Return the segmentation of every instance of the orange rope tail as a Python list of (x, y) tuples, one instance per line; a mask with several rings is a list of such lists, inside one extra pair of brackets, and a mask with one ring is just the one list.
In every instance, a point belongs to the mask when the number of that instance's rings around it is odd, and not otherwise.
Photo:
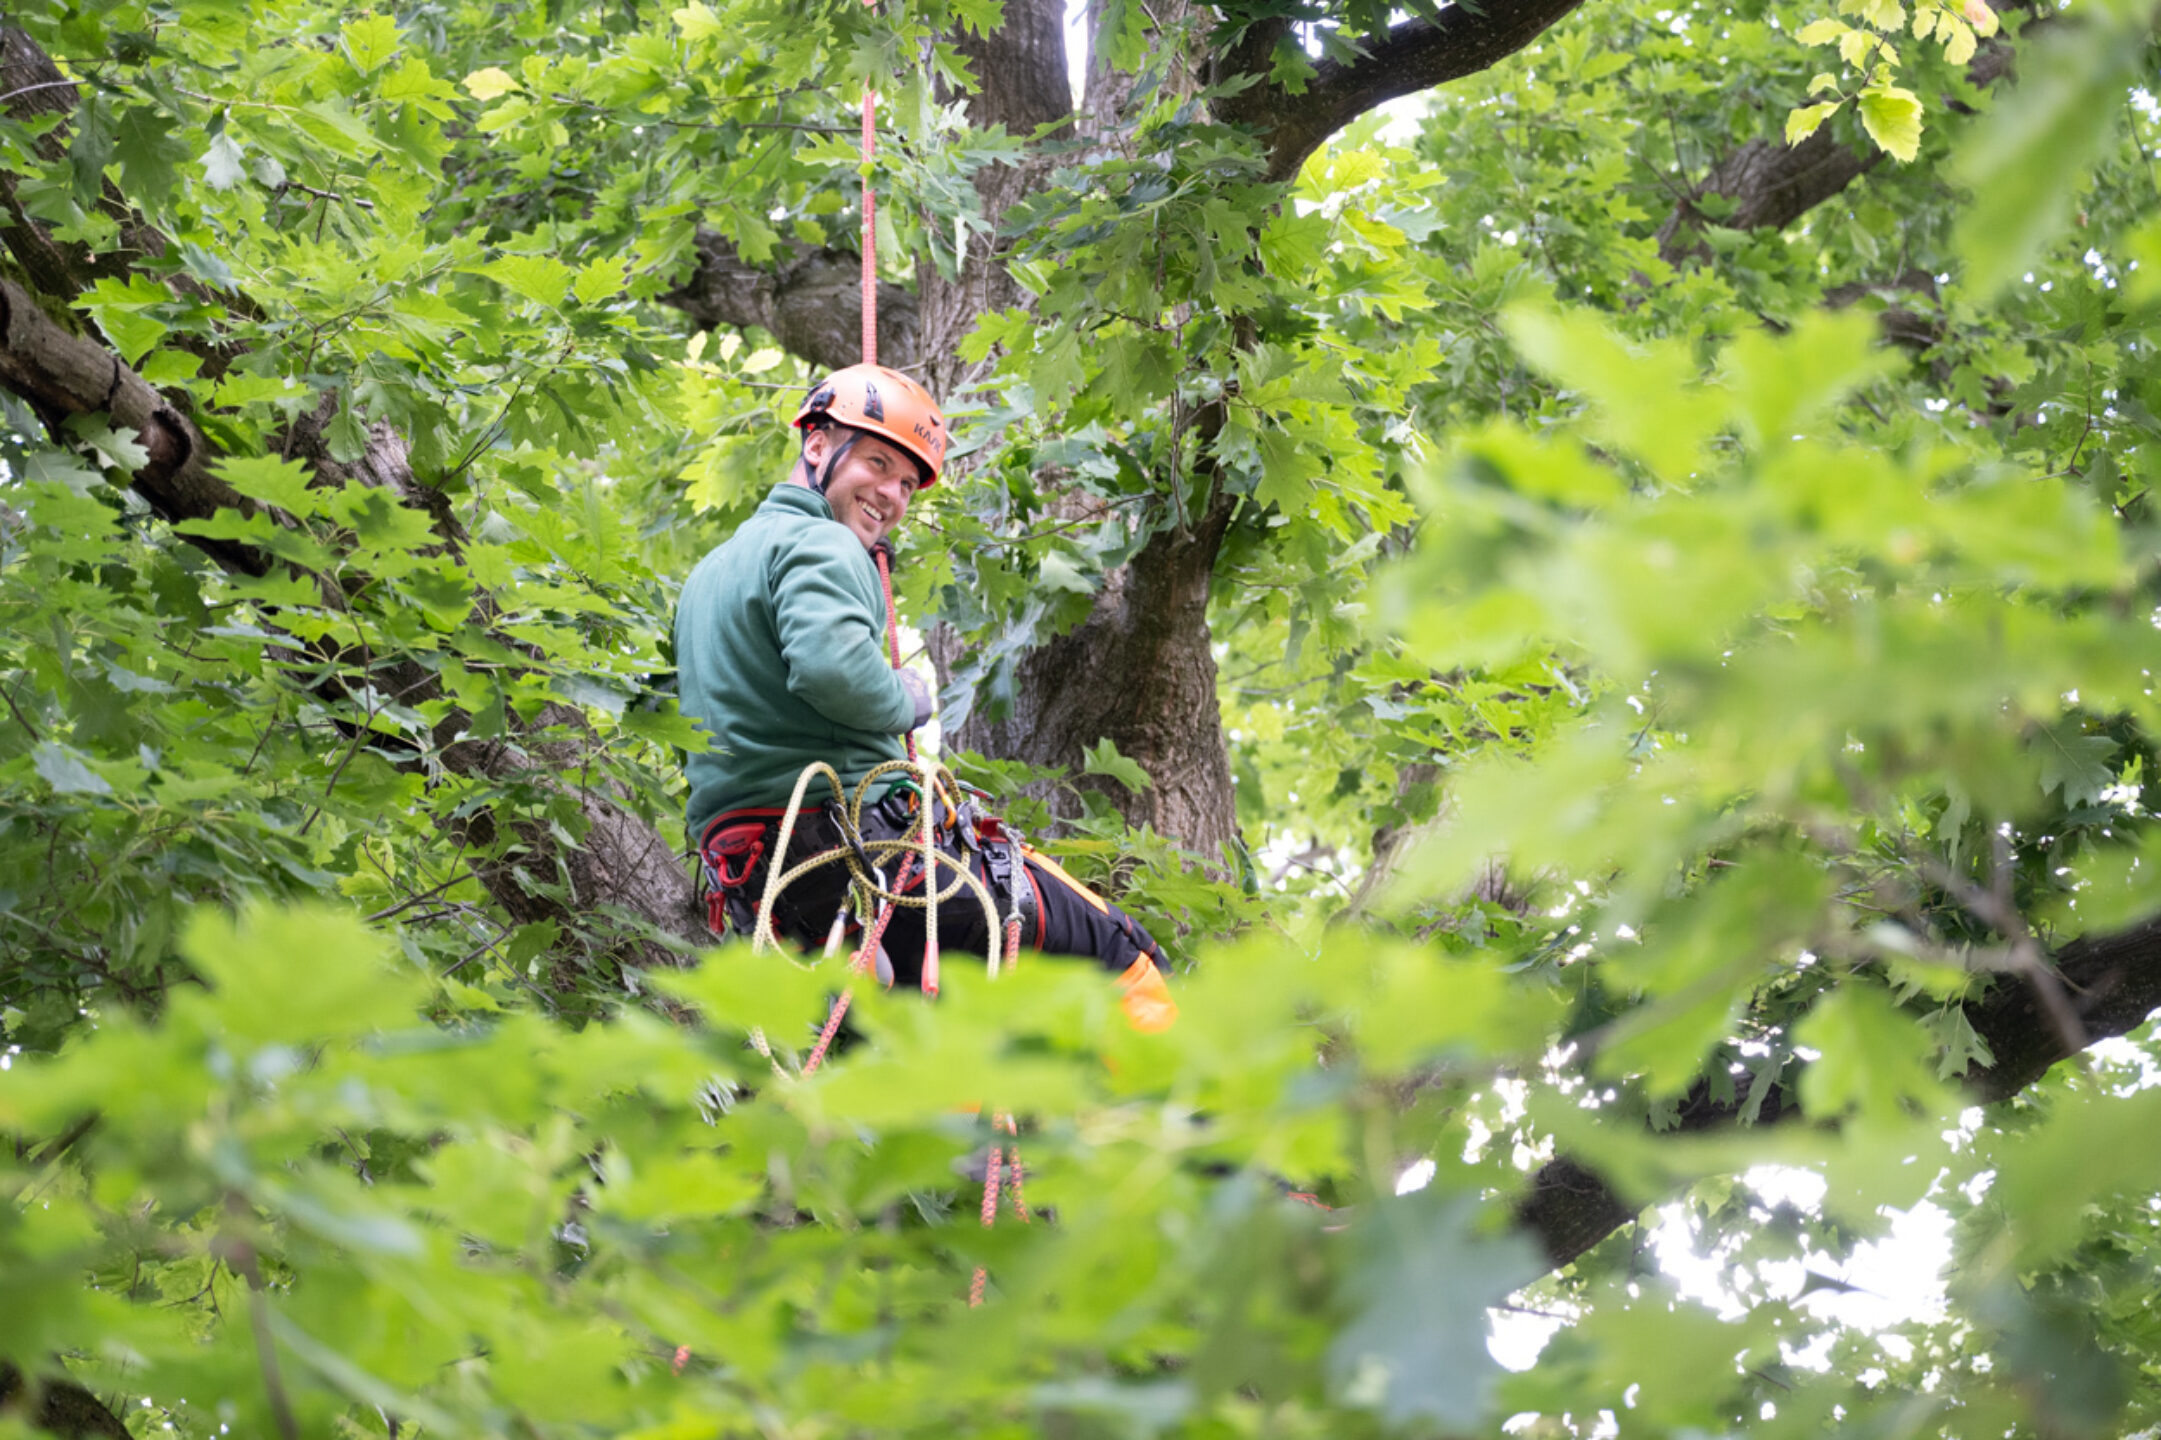
[(1017, 1123), (1011, 1113), (1002, 1113), (996, 1117), (994, 1124), (1002, 1127), (1009, 1136), (1013, 1137), (1007, 1148), (1011, 1174), (1008, 1187), (1017, 1216), (1023, 1224), (1031, 1223), (1031, 1217), (1023, 1195), (1023, 1171), (1017, 1139)]
[[(993, 1145), (989, 1151), (980, 1216), (982, 1226), (987, 1229), (995, 1225), (1002, 1191), (1010, 1193), (1014, 1210), (1023, 1224), (1030, 1223), (1031, 1218), (1023, 1194), (1024, 1173), (1017, 1140), (1017, 1125), (1011, 1113), (999, 1113), (993, 1119), (993, 1132), (1002, 1131), (1014, 1139), (1008, 1146)], [(970, 1308), (982, 1306), (987, 1285), (987, 1268), (980, 1265), (974, 1268), (969, 1291)], [(1003, 1180), (1002, 1173), (1009, 1166), (1011, 1180)]]
[[(1002, 1148), (994, 1144), (989, 1151), (980, 1223), (988, 1230), (995, 1222), (1001, 1184)], [(980, 1265), (975, 1268), (971, 1282), (969, 1300), (971, 1308), (980, 1306), (983, 1302), (987, 1279), (987, 1269)]]
[[(827, 1019), (815, 1044), (803, 1067), (803, 1075), (807, 1078), (820, 1068), (851, 1004), (854, 978), (868, 971), (874, 964), (877, 951), (895, 908), (888, 902), (881, 906), (874, 925), (848, 967), (848, 980), (834, 1000)], [(896, 880), (895, 889), (905, 888), (916, 858), (911, 855), (904, 859)]]

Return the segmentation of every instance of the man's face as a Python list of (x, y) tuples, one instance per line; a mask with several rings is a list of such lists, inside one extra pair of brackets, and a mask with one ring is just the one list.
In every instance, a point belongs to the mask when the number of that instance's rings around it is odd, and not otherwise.
[[(867, 550), (885, 538), (904, 516), (920, 481), (917, 462), (910, 453), (872, 433), (860, 432), (827, 485), (826, 496), (836, 518), (855, 533)], [(804, 456), (813, 474), (821, 469), (830, 455), (848, 440), (847, 432), (825, 428), (812, 431), (805, 439)]]

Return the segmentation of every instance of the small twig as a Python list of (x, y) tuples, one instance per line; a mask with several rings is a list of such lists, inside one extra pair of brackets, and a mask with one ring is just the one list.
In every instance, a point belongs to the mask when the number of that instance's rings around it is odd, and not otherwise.
[[(1011, 537), (993, 537), (973, 542), (977, 549), (1008, 547), (1021, 545), (1099, 523), (1111, 511), (1123, 506), (1155, 498), (1157, 492), (1148, 490), (1102, 502), (1104, 507), (1103, 511)], [(945, 529), (924, 518), (913, 524), (941, 535), (947, 534)]]
[(1269, 885), (1281, 884), (1293, 866), (1318, 876), (1332, 884), (1347, 895), (1352, 893), (1344, 878), (1298, 856), (1286, 856), (1282, 865), (1269, 878)]
[(42, 91), (59, 88), (73, 89), (82, 83), (72, 79), (42, 82), (17, 89), (0, 96), (0, 104), (5, 104), (25, 95)]
[(402, 901), (366, 916), (365, 920), (369, 923), (380, 922), (435, 896), (470, 877), (468, 872), (462, 872), (428, 890), (414, 895)]
[(1273, 687), (1245, 687), (1234, 682), (1232, 687), (1242, 701), (1279, 699), (1315, 685), (1332, 681), (1334, 675), (1314, 675), (1304, 680)]
[(1648, 707), (1645, 713), (1645, 724), (1633, 737), (1629, 747), (1632, 752), (1641, 747), (1652, 728), (1656, 725), (1658, 717), (1662, 710), (1663, 701), (1659, 701)]
[(482, 435), (437, 485), (444, 485), (461, 474), (498, 441), (507, 429), (508, 417), (529, 386), (537, 383), (538, 378), (553, 374), (554, 369), (570, 356), (574, 347), (574, 342), (565, 345), (555, 361), (544, 370), (535, 367), (520, 377), (506, 398), (494, 421), (484, 428)]
[(250, 100), (233, 97), (220, 97), (184, 88), (177, 88), (176, 93), (215, 107), (237, 107), (259, 109), (294, 115), (305, 114), (301, 108), (273, 102)]
[(2086, 411), (2084, 427), (2063, 467), (2055, 473), (2060, 477), (2076, 474), (2079, 458), (2086, 442), (2092, 435), (2095, 427), (2093, 368), (2090, 359), (2086, 367)]
[(289, 190), (296, 190), (320, 199), (356, 205), (371, 212), (376, 208), (373, 201), (313, 187), (295, 180), (289, 179), (275, 189), (280, 193)]
[(804, 387), (799, 383), (758, 382), (724, 374), (721, 376), (730, 383), (750, 388), (800, 392)]
[[(263, 1277), (252, 1245), (244, 1239), (227, 1237), (223, 1246), (225, 1261), (248, 1282), (251, 1291), (249, 1307), (250, 1324), (271, 1410), (282, 1440), (300, 1440), (300, 1429), (283, 1381), (272, 1333)], [(236, 1216), (246, 1213), (246, 1202), (235, 1193), (226, 1200), (228, 1213)]]
[(0, 683), (0, 699), (4, 699), (8, 709), (34, 742), (42, 741), (42, 735), (37, 728), (23, 713), (16, 704), (10, 687)]
[(2132, 97), (2132, 92), (2127, 88), (2124, 98), (2127, 120), (2127, 128), (2139, 149), (2148, 159), (2149, 178), (2157, 197), (2161, 197), (2161, 166), (2156, 163), (2153, 150), (2137, 140), (2138, 113)]
[(1996, 889), (1986, 889), (1929, 855), (1917, 856), (1919, 868), (1969, 912), (2004, 935), (2011, 942), (2007, 954), (2008, 966), (2026, 980), (2066, 1055), (2079, 1055), (2091, 1041), (2060, 977), (2044, 960), (2037, 938), (2008, 895), (2009, 843), (1998, 830), (1992, 834), (1995, 849)]
[(67, 1130), (41, 1147), (35, 1157), (35, 1163), (49, 1164), (58, 1159), (76, 1144), (100, 1121), (101, 1113), (94, 1111), (78, 1121)]
[[(1665, 107), (1665, 116), (1668, 122), (1669, 138), (1673, 146), (1675, 165), (1679, 167), (1684, 178), (1688, 175), (1682, 150), (1682, 146), (1673, 109), (1669, 100)], [(1708, 181), (1708, 173), (1703, 181), (1692, 181), (1689, 187), (1691, 194), (1699, 192), (1702, 184)]]
[(377, 714), (376, 691), (372, 676), (372, 656), (363, 630), (358, 630), (362, 661), (361, 672), (369, 698), (366, 715), (356, 730), (351, 743), (330, 777), (322, 796), (297, 833), (303, 837), (322, 813), (344, 772), (371, 732), (373, 722)]
[[(240, 773), (241, 778), (247, 777), (263, 750), (269, 737), (277, 727), (276, 711), (265, 725), (251, 754)], [(282, 709), (282, 700), (278, 708)]]
[(502, 955), (501, 946), (511, 933), (506, 928), (492, 939), (483, 940), (480, 945), (440, 972), (439, 978), (447, 980), (477, 957), (494, 951), (504, 962), (504, 974), (508, 979), (524, 988), (545, 1005), (552, 1003), (550, 997), (509, 962), (507, 955)]
[(334, 1131), (353, 1156), (353, 1162), (356, 1173), (365, 1185), (374, 1184), (374, 1178), (367, 1164), (366, 1159), (345, 1129), (340, 1127)]

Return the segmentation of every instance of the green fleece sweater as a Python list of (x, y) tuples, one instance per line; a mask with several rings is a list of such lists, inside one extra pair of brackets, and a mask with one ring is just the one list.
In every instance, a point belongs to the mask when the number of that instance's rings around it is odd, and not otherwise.
[[(681, 708), (713, 738), (710, 751), (689, 756), (688, 833), (695, 844), (713, 817), (731, 809), (784, 806), (803, 767), (823, 759), (851, 786), (881, 762), (904, 757), (900, 736), (914, 717), (913, 703), (884, 654), (886, 606), (875, 564), (855, 534), (834, 519), (826, 499), (805, 487), (786, 482), (773, 490), (748, 522), (695, 566), (682, 591), (674, 625)], [(811, 802), (823, 801), (827, 790), (815, 781)]]

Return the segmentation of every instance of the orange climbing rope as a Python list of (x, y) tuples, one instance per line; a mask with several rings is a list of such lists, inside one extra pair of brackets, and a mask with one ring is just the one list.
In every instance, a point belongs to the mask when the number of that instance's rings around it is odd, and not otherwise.
[[(876, 205), (874, 179), (876, 95), (866, 87), (861, 106), (861, 287), (863, 364), (877, 364)], [(980, 1222), (986, 1229), (994, 1225), (1005, 1195), (1023, 1224), (1031, 1219), (1023, 1194), (1023, 1172), (1013, 1115), (1001, 1113), (993, 1118), (993, 1134), (1003, 1131), (1011, 1143), (991, 1145), (987, 1162)], [(820, 1069), (851, 1004), (855, 979), (871, 970), (896, 905), (887, 898), (848, 967), (847, 978), (801, 1071), (806, 1078)], [(874, 552), (886, 606), (889, 661), (895, 670), (903, 668), (889, 558), (883, 549)], [(920, 987), (927, 996), (938, 995), (940, 975), (935, 899), (926, 908), (926, 934)], [(935, 842), (937, 794), (920, 795), (923, 853), (927, 856)], [(1005, 921), (1002, 952), (1009, 964), (1020, 942), (1020, 923), (1017, 911)], [(987, 1269), (977, 1266), (970, 1282), (969, 1305), (981, 1306), (987, 1283)], [(903, 861), (892, 892), (905, 891), (918, 858), (912, 853)], [(912, 731), (904, 737), (908, 761), (916, 763), (919, 755)], [(935, 888), (934, 875), (926, 867), (926, 899)]]
[(861, 161), (859, 167), (862, 198), (861, 240), (862, 336), (863, 364), (877, 364), (875, 225), (875, 197), (873, 179), (875, 144), (875, 93), (866, 86), (861, 108)]
[[(861, 280), (863, 364), (877, 364), (875, 187), (875, 93), (866, 86), (861, 105)], [(850, 1007), (855, 979), (870, 972), (896, 906), (890, 896), (905, 891), (919, 857), (911, 852), (903, 861), (893, 887), (848, 965), (847, 976), (801, 1072), (806, 1079), (821, 1067)], [(1001, 1112), (993, 1118), (993, 1135), (1002, 1130), (1012, 1143), (990, 1147), (980, 1219), (985, 1228), (993, 1227), (1004, 1195), (1023, 1224), (1032, 1220), (1023, 1195), (1023, 1171), (1014, 1116)], [(925, 860), (926, 934), (921, 989), (935, 998), (939, 988), (936, 876)], [(874, 552), (886, 606), (889, 661), (896, 671), (902, 666), (889, 560), (884, 549)], [(926, 775), (921, 798), (923, 856), (928, 857), (933, 846), (937, 801)], [(1017, 909), (1004, 924), (1002, 956), (1009, 966), (1017, 952), (1021, 927)], [(987, 1284), (987, 1268), (977, 1265), (971, 1279), (968, 1304), (973, 1308), (982, 1305)], [(670, 1369), (680, 1377), (691, 1357), (691, 1346), (676, 1347)], [(913, 731), (903, 736), (910, 764), (919, 760)], [(760, 911), (768, 913), (775, 897), (770, 888)], [(833, 943), (837, 943), (842, 917), (836, 916)], [(769, 922), (769, 913), (760, 914), (760, 934)], [(997, 974), (999, 953), (992, 954), (992, 975)], [(784, 827), (779, 849), (785, 853), (787, 835)], [(762, 1032), (752, 1038), (764, 1049)]]
[[(866, 86), (861, 105), (861, 275), (863, 364), (876, 364), (876, 242), (874, 169), (876, 93)], [(853, 979), (871, 969), (895, 907), (889, 899), (882, 904), (864, 942), (851, 959), (847, 982), (834, 1000), (827, 1020), (802, 1069), (806, 1077), (815, 1073), (822, 1064), (851, 1003)], [(874, 553), (886, 605), (889, 659), (895, 671), (902, 667), (889, 560), (882, 548)], [(926, 940), (921, 986), (924, 993), (933, 997), (938, 993), (939, 979), (935, 904), (927, 909)], [(932, 844), (935, 807), (930, 796), (922, 797), (925, 847)], [(896, 893), (906, 888), (915, 862), (912, 855), (902, 863), (894, 888)], [(909, 762), (919, 759), (913, 732), (903, 736)]]

